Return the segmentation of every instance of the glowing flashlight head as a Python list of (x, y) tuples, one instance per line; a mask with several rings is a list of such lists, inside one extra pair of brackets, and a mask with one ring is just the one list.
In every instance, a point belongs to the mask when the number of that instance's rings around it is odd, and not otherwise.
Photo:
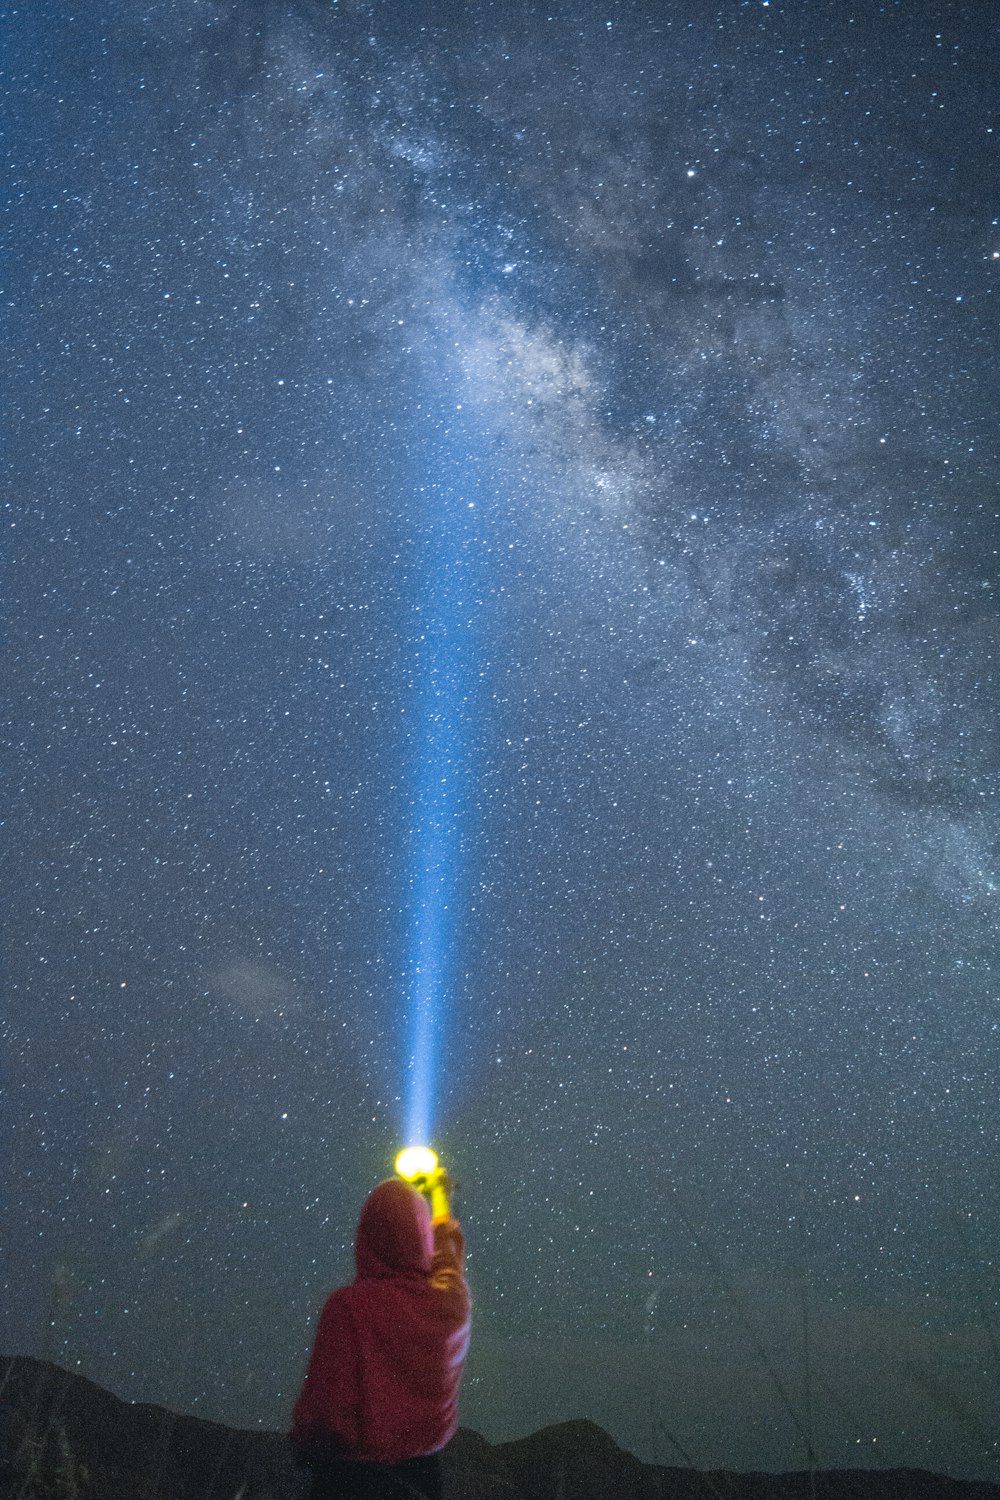
[(429, 1178), (437, 1171), (438, 1159), (434, 1151), (424, 1146), (411, 1146), (399, 1152), (395, 1160), (395, 1171), (405, 1180), (415, 1185)]

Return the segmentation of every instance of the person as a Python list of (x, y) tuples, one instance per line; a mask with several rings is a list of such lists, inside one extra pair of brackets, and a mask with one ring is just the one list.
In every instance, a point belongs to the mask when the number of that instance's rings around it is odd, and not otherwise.
[(323, 1307), (304, 1383), (294, 1408), (291, 1441), (298, 1461), (312, 1470), (311, 1500), (440, 1500), (442, 1480), (438, 1454), (456, 1431), (458, 1390), (470, 1338), (471, 1300), (464, 1274), (464, 1236), (448, 1205), (448, 1178), (440, 1169), (433, 1180), (422, 1183), (435, 1205), (434, 1217), (423, 1193), (398, 1177), (379, 1184), (367, 1198), (359, 1218), (355, 1246), (355, 1281), (331, 1293)]

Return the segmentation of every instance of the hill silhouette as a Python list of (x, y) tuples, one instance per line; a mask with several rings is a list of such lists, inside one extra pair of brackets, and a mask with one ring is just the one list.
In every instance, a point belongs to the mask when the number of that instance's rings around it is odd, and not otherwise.
[[(283, 1434), (234, 1429), (151, 1405), (126, 1403), (84, 1377), (30, 1357), (0, 1358), (0, 1500), (298, 1500), (306, 1485), (294, 1467)], [(620, 1448), (604, 1430), (587, 1420), (548, 1427), (515, 1442), (492, 1444), (476, 1433), (462, 1428), (445, 1452), (446, 1500), (709, 1500), (928, 1500), (1000, 1500), (1000, 1485), (952, 1479), (915, 1470), (843, 1470), (771, 1475), (700, 1471), (646, 1464)]]

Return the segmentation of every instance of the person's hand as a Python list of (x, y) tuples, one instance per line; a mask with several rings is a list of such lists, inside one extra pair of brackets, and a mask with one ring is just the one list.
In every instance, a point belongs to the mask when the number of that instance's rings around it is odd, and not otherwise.
[(454, 1186), (449, 1175), (444, 1169), (439, 1167), (430, 1177), (429, 1204), (434, 1225), (452, 1219), (450, 1196)]
[(443, 1167), (439, 1166), (436, 1171), (425, 1179), (427, 1186), (425, 1191), (430, 1192), (437, 1188), (442, 1189), (450, 1200), (455, 1190), (455, 1184), (449, 1173)]

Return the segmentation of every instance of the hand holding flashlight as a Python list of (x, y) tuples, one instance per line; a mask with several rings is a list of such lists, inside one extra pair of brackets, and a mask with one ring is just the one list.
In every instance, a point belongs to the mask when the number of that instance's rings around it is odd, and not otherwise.
[(403, 1179), (429, 1199), (433, 1222), (451, 1219), (449, 1195), (453, 1185), (446, 1171), (440, 1166), (436, 1153), (428, 1147), (408, 1147), (398, 1154), (395, 1161), (395, 1169)]

